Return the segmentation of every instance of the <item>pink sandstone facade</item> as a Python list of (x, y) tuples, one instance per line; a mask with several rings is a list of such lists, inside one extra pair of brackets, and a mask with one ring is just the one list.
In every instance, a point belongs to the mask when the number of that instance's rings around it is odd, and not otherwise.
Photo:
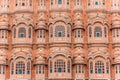
[(0, 80), (120, 80), (120, 0), (0, 0)]

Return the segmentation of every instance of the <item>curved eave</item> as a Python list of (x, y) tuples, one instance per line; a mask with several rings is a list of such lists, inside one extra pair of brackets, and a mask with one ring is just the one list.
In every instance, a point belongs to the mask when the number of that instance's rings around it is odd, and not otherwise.
[(81, 29), (85, 30), (85, 28), (84, 28), (80, 26), (81, 27), (75, 27), (71, 30)]
[(49, 30), (47, 28), (43, 27), (39, 27), (35, 29), (35, 31), (40, 30)]

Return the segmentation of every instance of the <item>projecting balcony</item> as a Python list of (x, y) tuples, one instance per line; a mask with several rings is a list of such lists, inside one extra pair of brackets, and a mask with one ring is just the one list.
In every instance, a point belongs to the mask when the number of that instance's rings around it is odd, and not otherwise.
[(16, 8), (15, 6), (14, 12), (33, 12), (33, 7), (31, 6), (17, 6)]
[(70, 10), (70, 5), (60, 4), (62, 5), (56, 4), (55, 5), (51, 5), (50, 8), (51, 11), (58, 10)]
[(120, 37), (113, 37), (113, 43), (120, 43)]
[(63, 72), (58, 73), (60, 72), (56, 73), (49, 73), (48, 77), (49, 76), (48, 78), (51, 79), (72, 79), (71, 73)]
[(71, 42), (71, 38), (65, 37), (55, 37), (53, 38), (49, 38), (49, 43), (70, 43)]
[(101, 37), (90, 37), (92, 38), (88, 38), (88, 43), (108, 43), (108, 38), (106, 37), (107, 38)]
[(37, 44), (45, 44), (46, 43), (46, 39), (44, 38), (37, 38), (36, 43)]
[(105, 6), (95, 5), (90, 5), (92, 6), (87, 6), (87, 11), (98, 10), (104, 10), (102, 11), (106, 10), (106, 7)]
[(78, 5), (79, 6), (74, 6), (74, 11), (77, 10), (81, 10), (82, 12), (82, 9), (83, 11), (82, 6)]
[(14, 44), (18, 45), (17, 44), (21, 45), (19, 44), (25, 44), (23, 45), (28, 44), (32, 44), (32, 38), (13, 38), (12, 44), (16, 45)]
[(46, 6), (38, 6), (38, 11), (46, 11), (46, 9), (47, 11)]
[(74, 38), (74, 43), (84, 43), (84, 38)]
[(0, 8), (0, 13), (9, 13), (9, 8), (3, 7), (5, 8)]

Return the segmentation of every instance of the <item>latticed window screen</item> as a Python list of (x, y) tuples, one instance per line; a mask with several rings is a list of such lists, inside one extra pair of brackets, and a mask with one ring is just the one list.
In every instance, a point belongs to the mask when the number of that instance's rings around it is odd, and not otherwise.
[(102, 32), (101, 27), (95, 27), (94, 32), (94, 36), (97, 37), (102, 37)]
[(59, 73), (63, 72), (67, 72), (66, 71), (65, 61), (61, 60), (56, 60), (58, 61), (54, 62), (54, 72), (59, 72)]
[(97, 61), (95, 64), (95, 73), (100, 74), (104, 73), (104, 63), (100, 61)]
[(26, 36), (26, 29), (22, 27), (20, 28), (19, 29), (18, 34), (19, 38), (25, 38)]
[(55, 37), (65, 37), (65, 27), (60, 25), (58, 26), (56, 26), (55, 29)]
[(17, 63), (16, 66), (16, 74), (25, 74), (25, 63), (21, 61)]

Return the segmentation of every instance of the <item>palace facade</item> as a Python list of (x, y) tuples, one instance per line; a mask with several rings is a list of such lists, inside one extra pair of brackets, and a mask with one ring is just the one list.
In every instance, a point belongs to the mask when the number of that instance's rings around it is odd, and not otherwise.
[(120, 80), (120, 0), (0, 0), (0, 80)]

